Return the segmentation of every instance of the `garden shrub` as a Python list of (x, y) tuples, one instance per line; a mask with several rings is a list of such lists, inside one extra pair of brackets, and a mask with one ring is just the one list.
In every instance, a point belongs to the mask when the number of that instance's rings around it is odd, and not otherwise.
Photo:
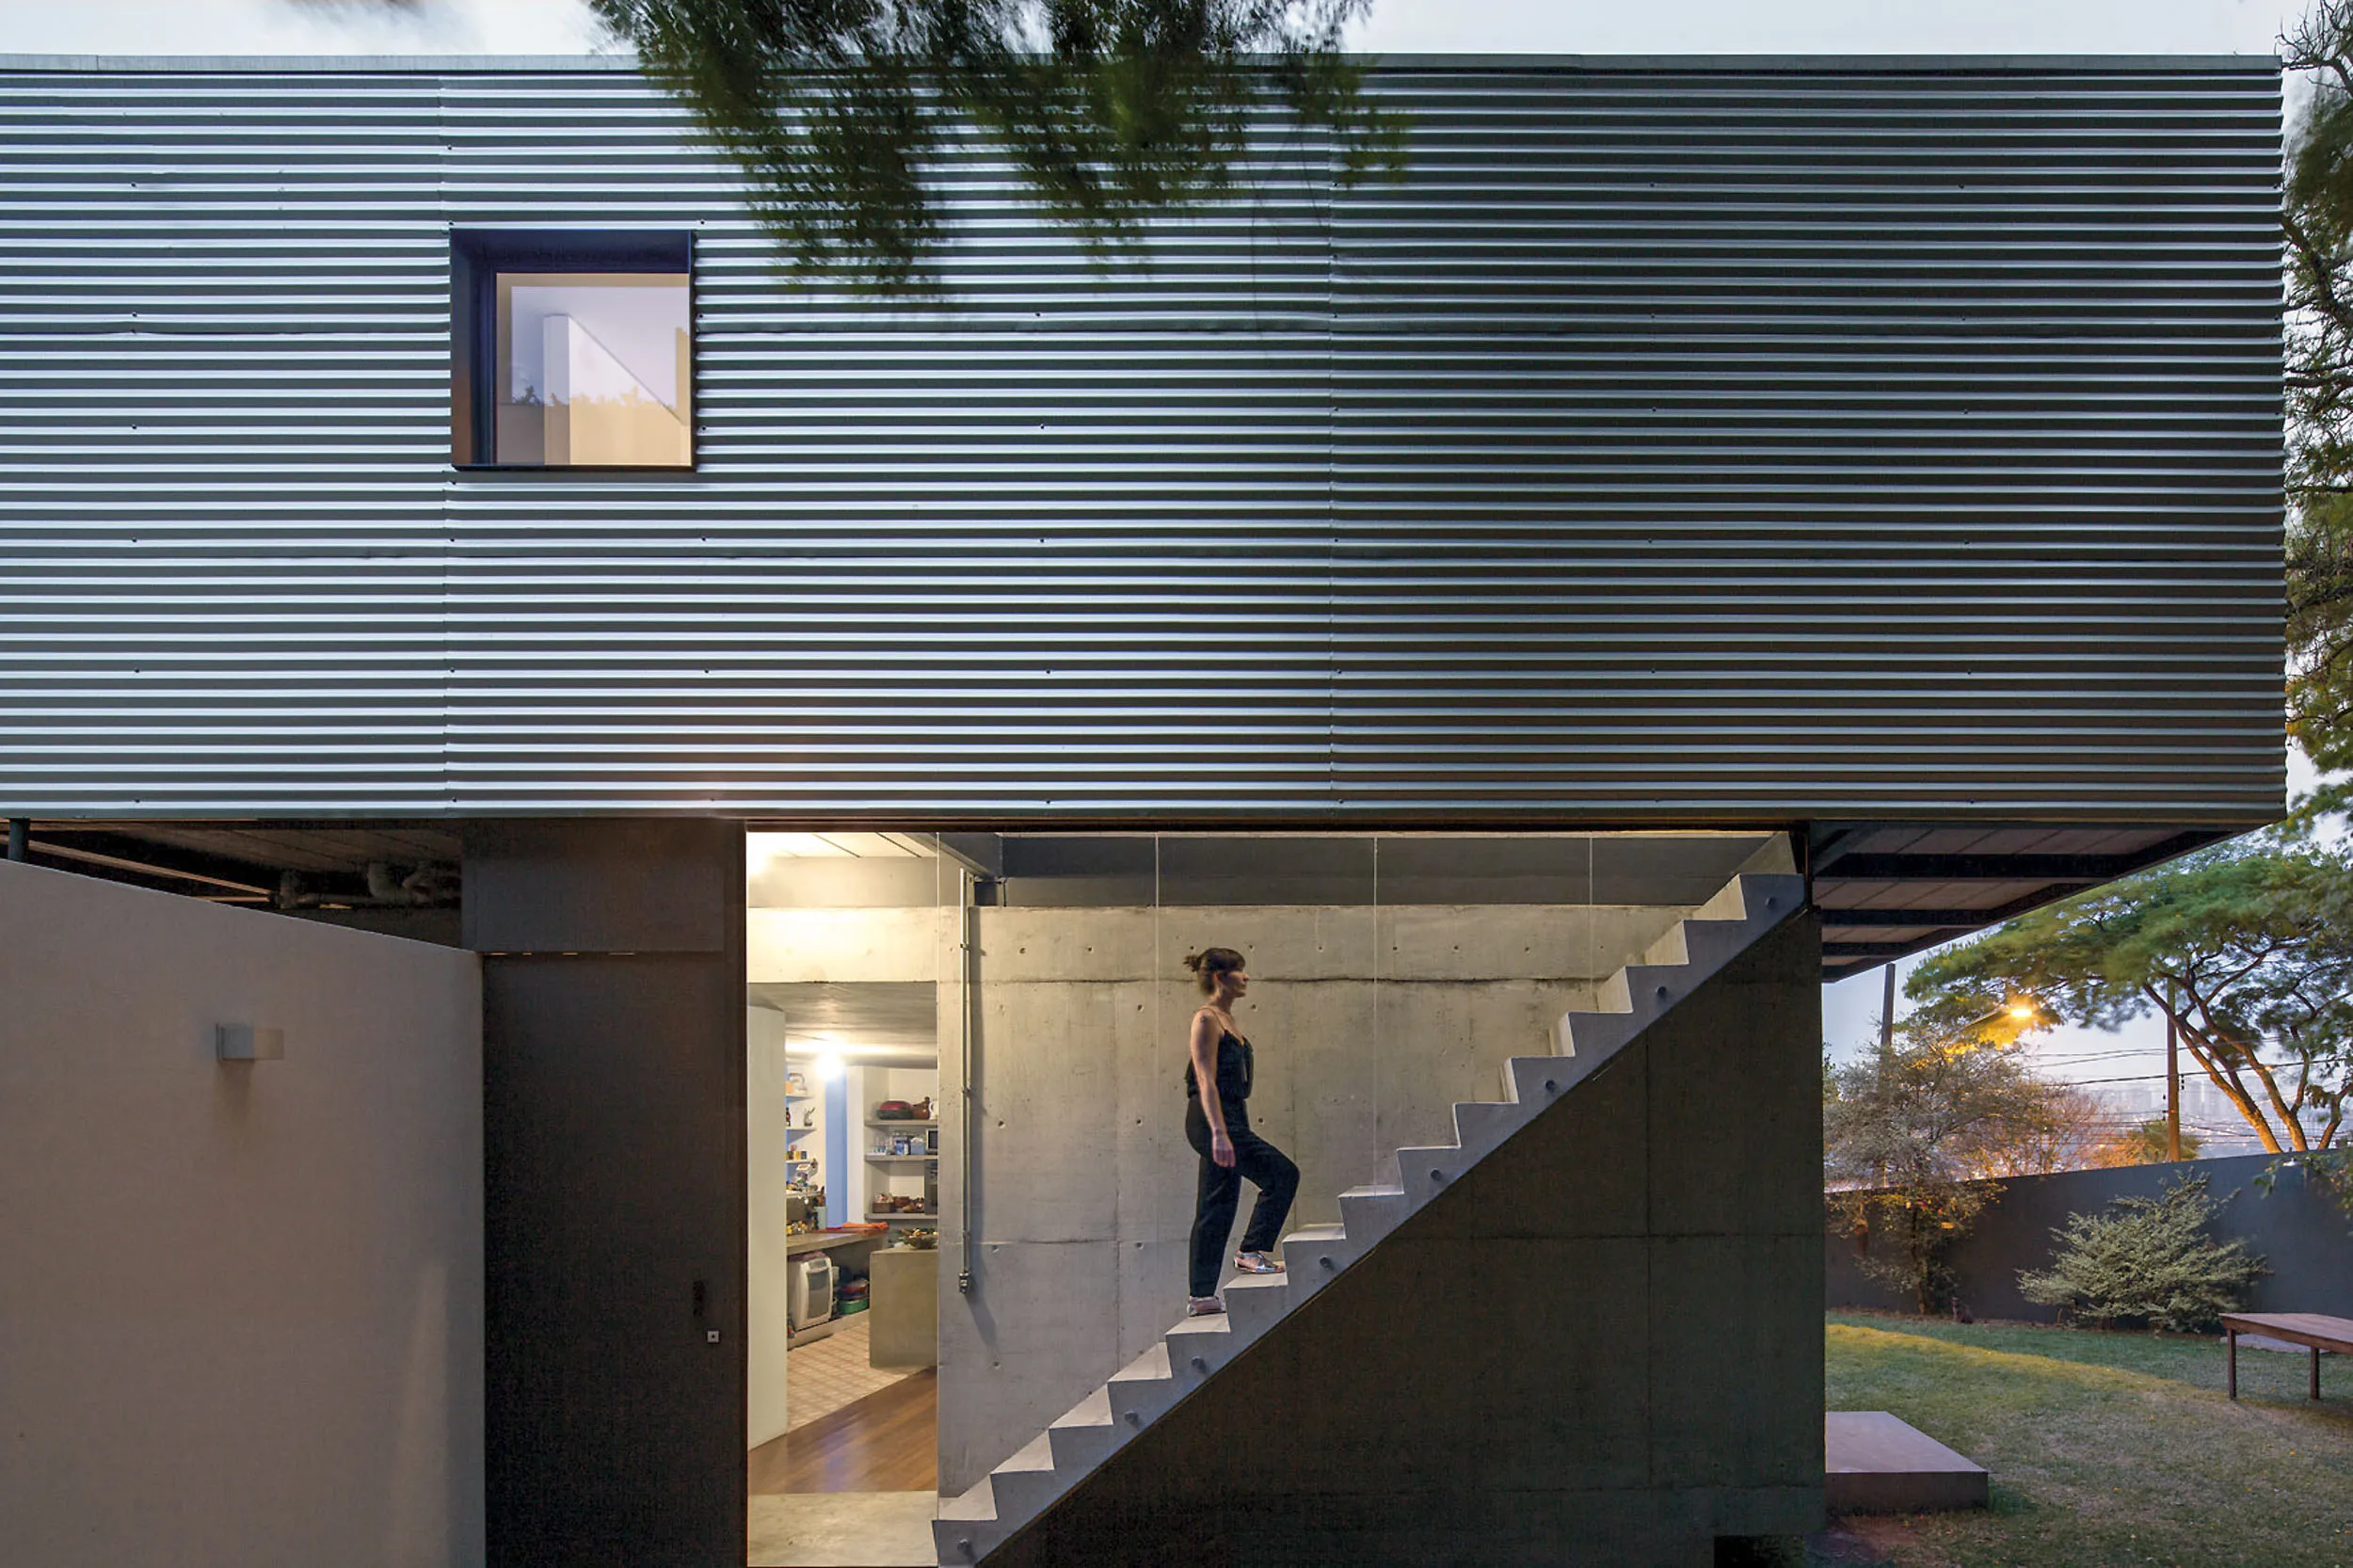
[(2157, 1198), (2129, 1196), (2117, 1199), (2100, 1215), (2071, 1214), (2063, 1227), (2052, 1233), (2060, 1245), (2048, 1271), (2021, 1271), (2020, 1288), (2027, 1300), (2062, 1308), (2062, 1318), (2087, 1320), (2102, 1327), (2121, 1320), (2138, 1320), (2153, 1328), (2189, 1332), (2214, 1326), (2221, 1313), (2238, 1307), (2253, 1280), (2268, 1269), (2239, 1241), (2217, 1242), (2206, 1229), (2222, 1206), (2208, 1194), (2205, 1175), (2181, 1178)]

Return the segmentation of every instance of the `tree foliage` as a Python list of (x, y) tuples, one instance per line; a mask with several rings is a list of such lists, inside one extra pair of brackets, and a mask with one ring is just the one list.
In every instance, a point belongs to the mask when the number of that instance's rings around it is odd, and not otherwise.
[(2065, 1168), (2093, 1125), (2096, 1110), (2080, 1091), (2038, 1078), (2012, 1048), (2018, 1026), (1994, 1020), (1962, 1022), (1947, 1008), (1930, 1006), (1904, 1021), (1893, 1048), (1844, 1066), (1826, 1065), (1824, 1086), (1825, 1170), (1833, 1213), (1864, 1234), (1865, 1248), (1860, 1265), (1865, 1273), (1911, 1295), (1921, 1312), (1935, 1311), (1953, 1286), (1949, 1251), (2000, 1190), (1996, 1177)]
[(1264, 108), (1284, 107), (1300, 124), (1331, 132), (1341, 179), (1397, 167), (1401, 128), (1363, 94), (1360, 69), (1339, 53), (1345, 29), (1371, 0), (589, 0), (598, 16), (746, 172), (755, 214), (800, 264), (874, 288), (919, 293), (936, 288), (936, 259), (948, 232), (939, 182), (952, 160), (984, 154), (1006, 160), (1047, 215), (1103, 256), (1135, 241), (1144, 221), (1228, 189)]
[(1829, 1071), (1825, 1106), (1826, 1175), (1833, 1180), (1876, 1185), (2037, 1174), (2067, 1167), (2068, 1154), (2091, 1130), (2097, 1112), (2078, 1090), (2039, 1078), (2016, 1050), (1951, 1035), (1916, 1015), (1900, 1028), (1895, 1048)]
[(2353, 1149), (2340, 1147), (2308, 1154), (2299, 1159), (2274, 1160), (2253, 1177), (2251, 1183), (2261, 1194), (2268, 1198), (2293, 1172), (2346, 1215), (2353, 1218)]
[[(2144, 1120), (2094, 1144), (2089, 1152), (2088, 1164), (2096, 1167), (2113, 1168), (2169, 1162), (2173, 1158), (2167, 1119), (2159, 1117)], [(2186, 1160), (2196, 1158), (2203, 1141), (2186, 1128), (2179, 1133), (2180, 1159)]]
[(2201, 853), (2038, 910), (1923, 962), (1907, 983), (1908, 993), (1993, 997), (2028, 994), (2062, 1019), (2105, 1030), (2150, 1014), (2172, 1018), (2184, 1048), (2271, 1151), (2328, 1147), (2339, 1136), (2353, 1079), (2353, 871), (2345, 853), (2258, 837)]
[(2121, 1320), (2143, 1321), (2151, 1328), (2187, 1332), (2213, 1326), (2221, 1313), (2237, 1308), (2254, 1279), (2266, 1271), (2262, 1258), (2250, 1255), (2242, 1241), (2217, 1242), (2206, 1232), (2221, 1207), (2208, 1194), (2205, 1176), (2175, 1180), (2160, 1198), (2121, 1197), (2102, 1215), (2072, 1214), (2053, 1238), (2060, 1244), (2049, 1270), (2020, 1272), (2019, 1284), (2025, 1298), (2104, 1326)]
[[(2353, 0), (2323, 0), (2282, 41), (2287, 68), (2305, 74), (2311, 86), (2290, 130), (2281, 216), (2288, 258), (2286, 402), (2289, 437), (2288, 626), (2291, 659), (2288, 688), (2290, 729), (2317, 766), (2333, 772), (2353, 765)], [(2340, 788), (2327, 804), (2341, 808)]]

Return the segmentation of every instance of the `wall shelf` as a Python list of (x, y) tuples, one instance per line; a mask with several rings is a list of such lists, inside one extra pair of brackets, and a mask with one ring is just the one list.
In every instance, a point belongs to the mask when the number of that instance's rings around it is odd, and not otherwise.
[(939, 1217), (938, 1213), (924, 1211), (880, 1211), (868, 1214), (868, 1223), (880, 1222), (896, 1222), (936, 1221)]
[(936, 1119), (927, 1120), (902, 1119), (896, 1120), (886, 1120), (869, 1119), (865, 1125), (870, 1128), (889, 1129), (893, 1128), (930, 1128), (939, 1125)]
[(865, 1157), (870, 1162), (891, 1163), (936, 1163), (939, 1156), (932, 1154), (904, 1154), (868, 1153)]

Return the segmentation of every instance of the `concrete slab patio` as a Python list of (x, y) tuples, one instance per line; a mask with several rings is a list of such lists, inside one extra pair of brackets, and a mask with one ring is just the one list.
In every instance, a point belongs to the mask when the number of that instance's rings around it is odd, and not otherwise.
[(1826, 1504), (1832, 1513), (1896, 1513), (1986, 1507), (1990, 1497), (1990, 1479), (1986, 1469), (1886, 1412), (1833, 1412), (1825, 1414)]

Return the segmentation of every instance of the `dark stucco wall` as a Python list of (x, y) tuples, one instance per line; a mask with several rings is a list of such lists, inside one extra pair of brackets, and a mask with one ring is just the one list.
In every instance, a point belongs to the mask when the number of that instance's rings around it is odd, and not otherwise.
[[(2244, 1238), (2274, 1271), (2257, 1282), (2247, 1306), (2256, 1311), (2307, 1311), (2353, 1316), (2353, 1221), (2318, 1190), (2291, 1173), (2268, 1197), (2252, 1189), (2252, 1180), (2274, 1158), (2259, 1156), (2076, 1172), (2011, 1179), (1954, 1253), (1962, 1304), (1974, 1317), (2052, 1321), (2056, 1309), (2028, 1303), (2018, 1290), (2019, 1271), (2047, 1267), (2055, 1248), (2052, 1234), (2073, 1212), (2094, 1212), (2123, 1195), (2155, 1196), (2182, 1172), (2208, 1176), (2210, 1193), (2226, 1204), (2214, 1227), (2218, 1236)], [(1862, 1273), (1851, 1236), (1834, 1230), (1826, 1240), (1828, 1305), (1909, 1310), (1910, 1302)]]

